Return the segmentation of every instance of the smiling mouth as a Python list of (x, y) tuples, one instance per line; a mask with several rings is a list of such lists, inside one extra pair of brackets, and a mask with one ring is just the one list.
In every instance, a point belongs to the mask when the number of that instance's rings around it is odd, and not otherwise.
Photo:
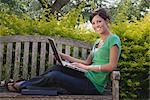
[(101, 26), (100, 28), (96, 28), (96, 32), (97, 31), (101, 30)]

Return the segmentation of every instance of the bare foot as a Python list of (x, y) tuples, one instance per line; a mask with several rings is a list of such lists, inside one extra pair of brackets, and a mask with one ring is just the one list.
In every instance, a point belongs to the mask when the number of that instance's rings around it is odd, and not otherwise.
[(15, 86), (14, 87), (14, 83), (8, 83), (7, 85), (7, 89), (12, 92), (16, 92), (17, 90)]
[(7, 85), (7, 89), (12, 92), (15, 92), (19, 91), (19, 86), (25, 81), (19, 81), (21, 82), (12, 83), (8, 83)]

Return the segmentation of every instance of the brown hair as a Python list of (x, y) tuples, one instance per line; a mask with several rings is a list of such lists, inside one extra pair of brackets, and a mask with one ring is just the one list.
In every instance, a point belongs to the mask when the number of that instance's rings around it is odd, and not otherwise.
[(106, 21), (109, 21), (110, 23), (110, 17), (107, 12), (104, 8), (100, 8), (95, 10), (90, 14), (90, 22), (92, 22), (93, 17), (97, 15), (98, 15)]

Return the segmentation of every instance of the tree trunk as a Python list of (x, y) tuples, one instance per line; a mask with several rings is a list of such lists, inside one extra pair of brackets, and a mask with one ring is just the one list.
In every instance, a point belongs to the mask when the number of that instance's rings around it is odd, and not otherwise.
[(47, 1), (48, 0), (38, 0), (40, 3), (43, 9), (46, 9), (44, 8), (49, 9), (49, 5)]
[(42, 7), (48, 9), (50, 9), (51, 13), (57, 12), (71, 0), (55, 0), (55, 3), (54, 1), (53, 5), (50, 6), (47, 0), (38, 0), (41, 4)]
[(52, 13), (57, 12), (71, 0), (56, 0), (52, 6), (51, 7), (51, 11)]

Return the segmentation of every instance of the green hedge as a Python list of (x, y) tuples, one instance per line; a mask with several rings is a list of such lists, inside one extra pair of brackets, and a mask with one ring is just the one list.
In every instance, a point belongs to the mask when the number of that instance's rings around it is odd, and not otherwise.
[[(121, 73), (120, 90), (120, 95), (121, 99), (139, 99), (148, 98), (149, 94), (149, 80), (150, 52), (149, 48), (150, 46), (150, 35), (149, 37), (150, 31), (149, 25), (150, 21), (150, 14), (148, 14), (142, 19), (137, 21), (131, 22), (127, 21), (123, 22), (118, 22), (120, 21), (111, 24), (111, 27), (112, 31), (120, 36), (122, 43), (122, 51), (119, 63), (119, 68)], [(74, 10), (70, 13), (60, 18), (59, 21), (53, 16), (51, 16), (50, 21), (51, 22), (46, 22), (43, 18), (39, 20), (35, 19), (34, 20), (25, 15), (20, 16), (12, 15), (1, 12), (0, 15), (0, 34), (1, 36), (8, 35), (44, 35), (51, 36), (58, 35), (56, 36), (71, 38), (86, 41), (93, 42), (97, 38), (97, 34), (88, 30), (85, 30), (81, 28), (75, 27), (77, 22), (78, 24), (83, 23), (81, 15), (79, 18), (79, 15), (80, 11), (75, 9), (72, 9)]]
[(142, 19), (137, 21), (131, 22), (128, 21), (124, 22), (113, 23), (112, 26), (113, 31), (117, 33), (120, 37), (122, 42), (122, 51), (119, 63), (119, 67), (121, 72), (120, 91), (120, 97), (125, 99), (140, 99), (144, 100), (147, 98), (148, 100), (149, 92), (149, 75), (150, 57), (150, 30), (149, 26), (150, 20), (150, 14), (148, 14)]
[[(84, 18), (80, 17), (79, 18), (80, 10), (74, 9), (71, 12), (66, 15), (60, 18), (62, 19), (58, 20), (55, 16), (51, 16), (49, 20), (51, 21), (49, 22), (47, 22), (45, 18), (46, 17), (42, 17), (42, 19), (34, 19), (34, 20), (25, 15), (15, 16), (17, 15), (3, 13), (2, 11), (0, 14), (0, 23), (1, 21), (0, 28), (0, 35), (44, 35), (51, 36), (58, 35), (56, 36), (71, 38), (85, 41), (89, 41), (90, 42), (95, 41), (95, 39), (97, 36), (95, 33), (88, 30), (85, 30), (75, 26), (78, 26), (75, 24), (81, 24), (83, 23), (82, 19)], [(94, 38), (91, 38), (92, 37)]]

